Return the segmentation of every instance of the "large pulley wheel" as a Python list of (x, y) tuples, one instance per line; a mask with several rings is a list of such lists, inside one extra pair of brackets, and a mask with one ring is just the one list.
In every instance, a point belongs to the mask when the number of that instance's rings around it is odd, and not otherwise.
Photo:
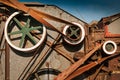
[(14, 12), (7, 20), (5, 26), (5, 37), (9, 45), (13, 48), (19, 51), (27, 52), (30, 51), (34, 50), (39, 46), (42, 44), (46, 37), (46, 30), (45, 26), (37, 21), (27, 14), (19, 12)]
[(68, 43), (72, 45), (76, 45), (80, 43), (84, 40), (85, 35), (85, 31), (82, 25), (78, 23), (74, 22), (72, 23), (75, 25), (66, 25), (63, 30), (63, 33), (69, 38), (64, 37), (64, 40)]

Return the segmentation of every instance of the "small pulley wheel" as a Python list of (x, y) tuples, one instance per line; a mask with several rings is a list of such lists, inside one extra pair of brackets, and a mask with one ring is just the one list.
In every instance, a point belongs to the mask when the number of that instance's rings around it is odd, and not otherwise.
[(64, 34), (69, 38), (64, 37), (64, 40), (68, 43), (72, 45), (76, 45), (80, 43), (84, 40), (85, 35), (85, 31), (83, 26), (81, 24), (73, 22), (74, 25), (66, 25), (63, 30), (63, 34)]
[(109, 54), (114, 54), (116, 52), (117, 48), (117, 47), (116, 43), (110, 40), (108, 41), (106, 41), (103, 45), (103, 50), (106, 54), (111, 55)]
[(38, 46), (42, 46), (41, 45), (45, 39), (46, 37), (46, 30), (45, 26), (41, 23), (40, 23), (34, 19), (29, 15), (24, 13), (18, 12), (14, 12), (7, 20), (5, 25), (5, 29), (4, 34), (5, 32), (5, 37), (9, 45), (13, 48), (19, 51), (21, 51), (26, 52), (35, 50)]

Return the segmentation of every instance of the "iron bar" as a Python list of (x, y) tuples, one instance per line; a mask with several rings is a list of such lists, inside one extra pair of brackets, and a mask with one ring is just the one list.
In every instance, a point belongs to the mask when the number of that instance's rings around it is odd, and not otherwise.
[(54, 79), (57, 80), (65, 80), (65, 78), (66, 78), (80, 66), (83, 64), (84, 64), (84, 63), (90, 56), (94, 54), (94, 52), (98, 50), (102, 45), (102, 43), (100, 44), (93, 49), (93, 50), (88, 53), (83, 57), (79, 60), (73, 64), (61, 73)]
[(105, 64), (101, 64), (99, 68), (98, 68), (94, 74), (93, 76), (92, 74), (92, 79), (90, 80), (95, 80), (98, 74), (104, 65)]
[[(70, 55), (66, 52), (58, 48), (59, 45), (58, 45), (54, 47), (51, 47), (58, 53), (68, 59), (71, 63), (75, 63), (75, 62), (71, 56), (72, 55)], [(50, 41), (47, 41), (46, 43), (49, 47), (52, 43)]]
[(9, 55), (10, 51), (9, 46), (7, 42), (5, 40), (5, 80), (10, 80), (10, 61), (9, 63), (10, 57), (10, 53)]
[(37, 80), (41, 80), (38, 75), (39, 74), (35, 73), (35, 76)]
[[(25, 75), (30, 68), (37, 58), (40, 54), (36, 54), (38, 53), (41, 46), (39, 47), (38, 48), (35, 52), (33, 56), (28, 63), (22, 72), (17, 80), (21, 80), (23, 74), (24, 75)], [(30, 65), (31, 63), (31, 66)], [(23, 76), (23, 77), (24, 77), (25, 76)]]
[(51, 49), (51, 48), (59, 39), (61, 37), (60, 34), (59, 34), (52, 44), (50, 46), (46, 52), (45, 53), (41, 53), (41, 54), (38, 58), (38, 62), (34, 63), (34, 66), (33, 64), (31, 68), (27, 73), (29, 74), (25, 75), (26, 76), (22, 79), (24, 80), (28, 80), (31, 74), (36, 71), (39, 66), (39, 65), (43, 59), (44, 59), (47, 54)]
[(90, 63), (84, 66), (79, 68), (75, 71), (68, 77), (64, 80), (70, 80), (74, 78), (79, 75), (80, 75), (85, 72), (96, 66), (109, 59), (117, 56), (120, 55), (119, 53), (115, 54), (114, 54), (100, 59), (96, 61)]
[[(75, 62), (71, 56), (71, 54), (70, 56), (67, 52), (63, 52), (65, 51), (59, 49), (58, 46), (60, 45), (55, 45), (57, 46), (51, 47), (53, 49), (61, 55), (68, 59), (70, 61), (72, 62), (70, 63), (75, 63)], [(46, 44), (50, 47), (52, 44), (50, 41), (46, 41)], [(40, 39), (40, 36), (34, 35), (34, 31), (32, 31), (33, 35), (37, 38)]]

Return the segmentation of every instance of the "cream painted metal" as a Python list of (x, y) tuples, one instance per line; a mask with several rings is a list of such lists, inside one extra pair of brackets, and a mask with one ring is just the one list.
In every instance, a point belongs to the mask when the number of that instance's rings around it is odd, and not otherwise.
[(84, 39), (85, 37), (85, 33), (84, 26), (81, 25), (81, 24), (74, 22), (72, 23), (76, 25), (77, 26), (66, 25), (63, 30), (63, 34), (67, 35), (70, 39), (69, 39), (65, 37), (64, 36), (64, 40), (68, 43), (72, 45), (76, 45), (81, 43)]
[[(27, 52), (35, 50), (38, 46), (42, 46), (41, 45), (45, 39), (46, 37), (46, 29), (44, 25), (42, 26), (41, 26), (34, 27), (30, 24), (34, 22), (30, 22), (29, 15), (25, 15), (21, 18), (24, 18), (24, 16), (28, 16), (27, 22), (25, 22), (20, 23), (20, 21), (16, 18), (15, 17), (20, 15), (22, 13), (18, 12), (14, 12), (7, 20), (5, 26), (5, 32), (4, 30), (5, 34), (5, 37), (9, 45), (13, 48), (19, 51)], [(34, 36), (32, 36), (30, 32), (33, 30), (35, 30), (39, 29), (42, 28), (41, 31), (42, 29), (41, 33), (42, 31), (42, 36), (40, 40), (37, 42), (35, 41)], [(34, 43), (34, 45), (30, 47), (25, 48), (25, 47), (22, 46), (24, 45), (26, 36), (28, 36)], [(11, 35), (16, 35), (17, 34), (23, 34), (19, 36), (21, 36), (21, 41), (20, 39), (19, 43), (13, 43), (10, 38)], [(8, 32), (9, 28), (13, 27), (14, 29), (13, 25), (9, 25), (12, 24), (13, 21), (15, 21), (21, 30), (16, 31), (12, 32)], [(19, 44), (19, 46), (16, 46), (16, 44)], [(21, 24), (23, 23), (24, 25)], [(19, 37), (18, 35), (17, 37)], [(27, 45), (29, 45), (28, 43)]]
[(115, 53), (117, 49), (117, 46), (115, 42), (110, 40), (108, 41), (106, 41), (103, 45), (103, 50), (106, 54), (110, 55)]
[[(16, 50), (12, 48), (10, 48), (10, 80), (17, 80), (20, 75), (26, 66), (33, 56), (31, 55), (35, 54), (33, 52), (29, 52), (29, 51), (24, 53), (24, 51)], [(56, 6), (52, 5), (46, 5), (35, 3), (26, 3), (27, 6), (37, 10), (39, 11), (39, 10), (48, 14), (53, 15), (57, 17), (71, 22), (75, 22), (81, 24), (82, 26), (86, 26), (84, 25), (86, 24), (79, 19), (65, 11)], [(62, 71), (64, 70), (72, 64), (71, 62), (61, 55), (55, 51), (51, 48), (50, 52), (49, 50), (49, 55), (48, 55), (45, 60), (44, 58), (44, 63), (40, 65), (40, 69), (49, 68), (58, 69), (56, 70)], [(51, 43), (55, 41), (53, 40), (58, 36), (59, 32), (58, 34), (57, 32), (46, 27), (47, 28), (46, 31), (47, 29), (46, 38), (44, 42), (43, 42), (41, 47), (40, 48), (40, 49), (37, 54), (38, 54), (42, 55), (41, 54), (46, 52), (47, 49), (48, 51), (49, 46), (46, 45), (46, 41), (50, 41)], [(78, 49), (76, 50), (75, 50), (71, 47), (67, 45), (63, 45), (62, 47), (57, 47), (61, 50), (66, 52), (71, 55), (72, 58), (74, 54), (74, 52), (72, 51), (77, 51), (77, 52), (82, 51), (84, 51), (84, 45), (81, 49), (81, 45), (80, 48), (77, 46)], [(62, 32), (63, 31), (63, 27), (67, 24), (60, 23), (55, 21), (45, 19), (59, 30)], [(57, 76), (52, 75), (52, 77), (47, 75), (45, 75), (41, 76), (43, 75), (40, 76), (41, 80), (43, 80), (47, 78), (52, 79)], [(63, 41), (63, 38), (61, 38), (59, 42), (60, 43), (64, 42)], [(9, 8), (10, 11), (14, 11), (14, 9)], [(14, 41), (15, 43), (13, 44), (18, 43), (18, 41)], [(13, 31), (17, 29), (16, 28), (14, 29), (13, 30)], [(36, 61), (38, 62), (38, 58)], [(7, 34), (6, 36), (8, 36)], [(19, 34), (18, 36), (20, 36)], [(17, 16), (17, 13), (16, 14)], [(75, 49), (75, 46), (74, 48)], [(36, 49), (35, 50), (36, 52)]]

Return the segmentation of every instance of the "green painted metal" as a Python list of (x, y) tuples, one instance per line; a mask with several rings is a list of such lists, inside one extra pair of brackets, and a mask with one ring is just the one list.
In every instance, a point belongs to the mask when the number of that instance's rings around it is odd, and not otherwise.
[(114, 50), (114, 48), (113, 44), (110, 44), (110, 43), (106, 45), (106, 50), (109, 51), (109, 52)]
[(79, 33), (80, 29), (79, 27), (70, 26), (67, 31), (69, 37), (72, 38), (73, 38), (73, 35), (75, 39), (79, 37), (80, 35), (80, 31)]
[(31, 41), (34, 46), (37, 42), (35, 41), (37, 40), (35, 40), (30, 32), (34, 30), (40, 30), (42, 33), (43, 28), (40, 26), (38, 26), (34, 27), (30, 25), (30, 21), (31, 21), (28, 17), (26, 24), (25, 25), (21, 24), (21, 23), (18, 19), (14, 17), (13, 19), (17, 25), (17, 26), (19, 30), (20, 31), (16, 31), (8, 33), (8, 35), (22, 34), (22, 36), (20, 40), (19, 47), (21, 47), (22, 48), (24, 44), (26, 35), (27, 36), (27, 38), (28, 36)]

